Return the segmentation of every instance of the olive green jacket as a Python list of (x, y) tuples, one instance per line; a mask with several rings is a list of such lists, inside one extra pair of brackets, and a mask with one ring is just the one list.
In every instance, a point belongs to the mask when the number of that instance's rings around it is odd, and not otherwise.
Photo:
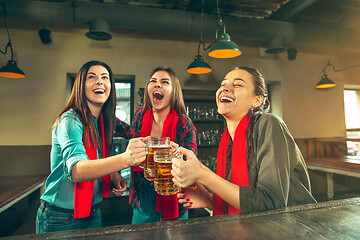
[(274, 114), (264, 113), (257, 113), (252, 116), (249, 124), (247, 140), (248, 158), (248, 167), (249, 187), (240, 186), (240, 198), (241, 210), (244, 212), (249, 212), (273, 209), (281, 208), (294, 205), (317, 202), (311, 194), (310, 180), (305, 162), (300, 151), (283, 120)]

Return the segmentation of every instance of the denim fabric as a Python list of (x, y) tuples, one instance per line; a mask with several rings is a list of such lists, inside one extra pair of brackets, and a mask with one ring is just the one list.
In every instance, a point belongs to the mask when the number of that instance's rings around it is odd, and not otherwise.
[[(156, 200), (156, 193), (153, 186), (153, 182), (147, 181), (143, 176), (140, 184), (139, 193), (139, 208), (135, 207), (133, 209), (133, 213), (132, 224), (137, 224), (155, 222), (159, 222), (164, 221), (163, 214), (163, 213), (158, 212), (155, 210)], [(188, 212), (184, 213), (184, 214), (173, 220), (188, 219)]]
[(70, 210), (57, 208), (55, 209), (50, 205), (43, 200), (37, 212), (36, 223), (36, 234), (43, 233), (61, 231), (81, 229), (102, 227), (102, 221), (101, 212), (98, 207), (91, 210), (90, 216), (86, 218), (74, 218), (74, 213)]
[[(168, 221), (169, 220), (164, 220), (162, 217), (163, 214), (154, 210), (153, 212), (146, 212), (140, 207), (139, 209), (133, 208), (133, 213), (132, 224), (138, 224), (154, 222)], [(188, 210), (187, 212), (175, 219), (170, 219), (173, 220), (181, 220), (188, 219)]]

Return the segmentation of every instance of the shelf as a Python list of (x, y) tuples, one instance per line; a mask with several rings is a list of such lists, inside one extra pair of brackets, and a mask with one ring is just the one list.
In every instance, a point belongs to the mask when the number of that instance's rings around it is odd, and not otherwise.
[(215, 100), (216, 90), (203, 90), (187, 89), (183, 89), (183, 93), (184, 101), (187, 102), (213, 102), (215, 105)]

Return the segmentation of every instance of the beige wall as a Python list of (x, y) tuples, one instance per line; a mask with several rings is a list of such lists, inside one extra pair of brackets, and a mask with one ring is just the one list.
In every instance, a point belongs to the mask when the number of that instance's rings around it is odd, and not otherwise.
[[(167, 65), (173, 68), (180, 78), (183, 88), (206, 88), (215, 89), (227, 71), (237, 65), (249, 65), (260, 69), (267, 80), (279, 82), (274, 89), (274, 111), (282, 116), (295, 138), (318, 137), (345, 136), (345, 125), (342, 89), (349, 77), (341, 73), (336, 73), (332, 79), (338, 84), (335, 88), (326, 90), (315, 90), (315, 84), (321, 79), (322, 69), (327, 62), (330, 56), (326, 55), (306, 53), (300, 51), (295, 61), (288, 61), (285, 53), (275, 56), (264, 54), (263, 49), (246, 47), (241, 46), (241, 41), (235, 40), (243, 50), (244, 54), (236, 59), (212, 59), (206, 56), (206, 61), (213, 67), (213, 73), (201, 76), (192, 76), (185, 71), (195, 55), (197, 48), (197, 41), (190, 41), (162, 40), (158, 37), (141, 38), (134, 34), (128, 35), (118, 32), (112, 32), (114, 38), (107, 42), (98, 42), (87, 39), (84, 35), (86, 28), (61, 27), (52, 27), (52, 34), (53, 42), (49, 45), (43, 45), (37, 34), (39, 28), (26, 26), (26, 29), (10, 29), (16, 60), (19, 66), (26, 74), (26, 79), (14, 79), (0, 78), (1, 91), (0, 96), (0, 145), (51, 145), (51, 124), (53, 120), (65, 104), (66, 92), (66, 73), (77, 72), (83, 63), (90, 60), (100, 60), (108, 63), (115, 74), (134, 74), (136, 91), (140, 87), (144, 86), (146, 79), (153, 68), (160, 65)], [(331, 56), (338, 64), (343, 66), (354, 63), (344, 57)], [(2, 27), (0, 41), (2, 50), (7, 41), (5, 31)], [(0, 56), (1, 67), (10, 58), (10, 54)], [(351, 84), (360, 84), (358, 79), (351, 78)], [(194, 86), (198, 80), (203, 84)], [(360, 72), (356, 70), (351, 70), (352, 74)]]

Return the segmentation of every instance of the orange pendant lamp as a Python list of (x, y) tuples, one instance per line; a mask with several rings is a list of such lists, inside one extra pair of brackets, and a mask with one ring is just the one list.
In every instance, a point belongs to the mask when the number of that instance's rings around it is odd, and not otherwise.
[(0, 51), (2, 54), (6, 55), (7, 53), (8, 48), (10, 48), (11, 54), (11, 58), (4, 67), (0, 68), (0, 77), (13, 78), (25, 78), (25, 74), (24, 73), (17, 65), (16, 61), (13, 60), (13, 51), (10, 36), (8, 29), (7, 20), (6, 10), (5, 1), (3, 1), (4, 14), (5, 24), (8, 36), (8, 42), (6, 46), (4, 51)]

